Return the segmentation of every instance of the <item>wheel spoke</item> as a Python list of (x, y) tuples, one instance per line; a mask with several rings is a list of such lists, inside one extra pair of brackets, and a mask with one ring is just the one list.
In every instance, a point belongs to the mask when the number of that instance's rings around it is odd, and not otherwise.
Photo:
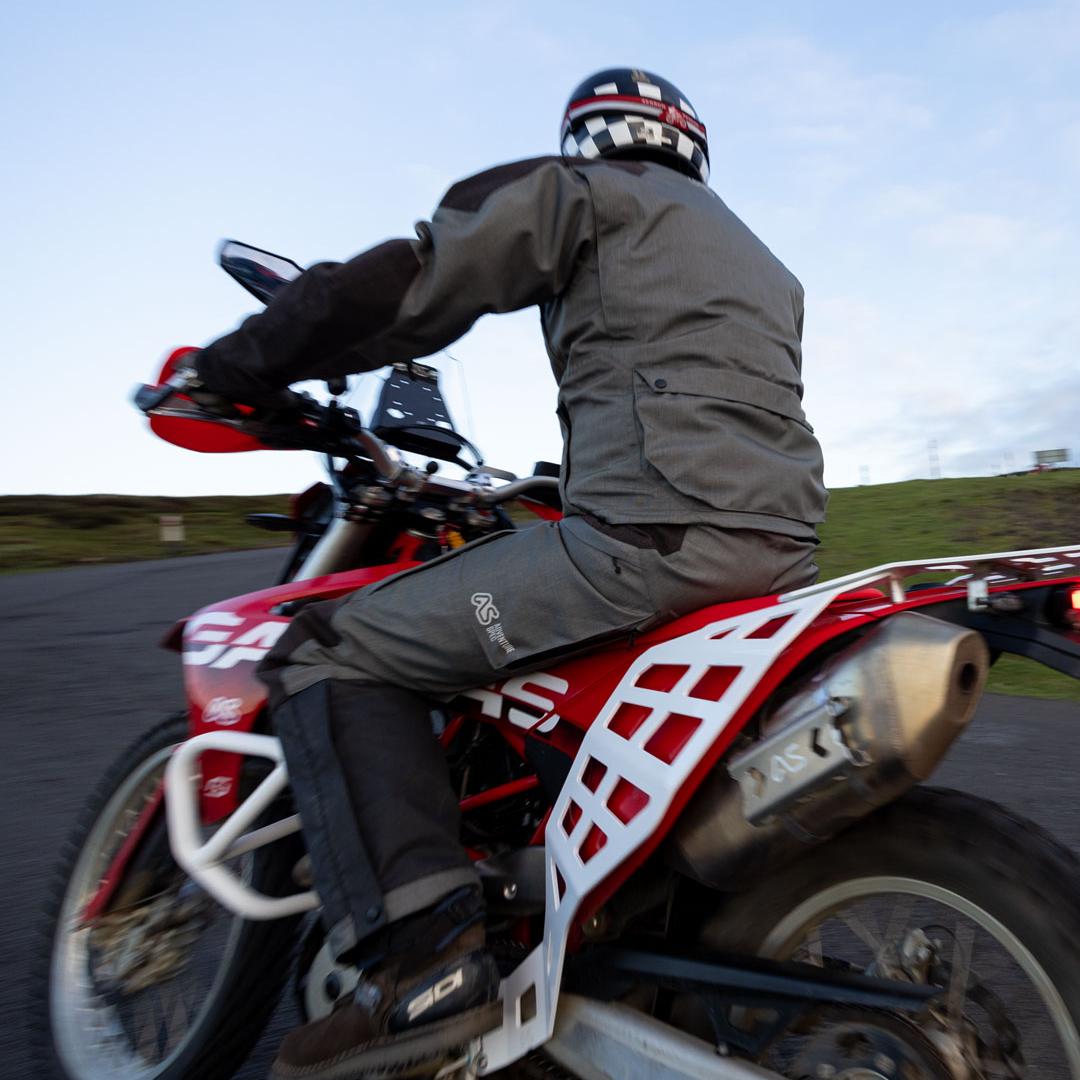
[(172, 1007), (169, 1011), (170, 1017), (166, 1024), (166, 1039), (164, 1051), (166, 1055), (172, 1052), (186, 1034), (189, 1027), (190, 1015), (182, 993), (177, 987), (177, 992), (172, 995)]
[(958, 917), (954, 929), (954, 943), (952, 952), (951, 973), (947, 998), (947, 1011), (952, 1023), (959, 1024), (963, 1017), (974, 946), (975, 931), (971, 923), (964, 919)]
[(840, 919), (873, 953), (876, 958), (882, 946), (881, 939), (853, 909), (849, 907), (838, 913)]
[(804, 946), (809, 958), (809, 962), (815, 966), (820, 967), (824, 966), (820, 926), (814, 926)]
[[(56, 938), (49, 983), (54, 1043), (67, 1074), (79, 1080), (154, 1080), (181, 1053), (219, 997), (243, 936), (243, 921), (214, 910), (211, 917), (178, 893), (185, 880), (177, 873), (169, 886), (119, 915), (102, 918), (92, 929), (78, 922), (87, 901), (100, 887), (102, 873), (126, 839), (155, 791), (176, 739), (141, 759), (98, 811), (96, 819), (80, 845), (57, 916)], [(254, 860), (249, 855), (240, 859), (242, 871), (250, 877)]]
[(885, 945), (900, 947), (908, 929), (915, 902), (914, 896), (900, 895), (893, 906), (885, 934)]
[(136, 1005), (133, 1011), (133, 1025), (135, 1029), (135, 1049), (144, 1062), (151, 1063), (154, 1059), (152, 1052), (152, 1047), (154, 1036), (154, 1012), (152, 999), (150, 995), (144, 995)]

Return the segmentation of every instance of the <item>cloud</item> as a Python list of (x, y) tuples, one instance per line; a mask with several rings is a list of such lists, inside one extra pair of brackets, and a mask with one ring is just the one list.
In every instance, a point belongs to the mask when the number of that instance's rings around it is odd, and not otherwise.
[(955, 198), (955, 185), (942, 182), (925, 182), (918, 184), (910, 183), (892, 183), (876, 189), (867, 196), (864, 203), (865, 210), (870, 217), (883, 221), (900, 221), (906, 223), (922, 220), (943, 213)]
[[(12, 393), (34, 394), (42, 371), (83, 370), (90, 342), (95, 364), (126, 386), (164, 338), (200, 340), (230, 325), (243, 306), (204, 261), (205, 242), (186, 264), (171, 259), (169, 282), (129, 273), (145, 246), (188, 252), (192, 235), (235, 231), (304, 260), (347, 253), (388, 233), (405, 234), (451, 181), (500, 157), (531, 154), (553, 137), (565, 92), (595, 63), (652, 62), (685, 88), (709, 125), (715, 189), (802, 280), (807, 290), (805, 364), (807, 412), (824, 444), (830, 483), (855, 484), (864, 463), (875, 482), (927, 474), (927, 440), (936, 439), (947, 472), (986, 471), (1009, 453), (1025, 464), (1031, 450), (1071, 443), (1077, 397), (1080, 217), (1074, 192), (1080, 171), (1080, 2), (997, 5), (962, 19), (925, 7), (885, 16), (869, 5), (842, 14), (792, 12), (778, 34), (779, 15), (702, 9), (691, 34), (641, 36), (633, 3), (621, 20), (580, 6), (536, 14), (526, 4), (471, 0), (464, 5), (340, 16), (364, 32), (325, 36), (308, 14), (297, 16), (306, 43), (298, 50), (287, 21), (262, 24), (277, 57), (296, 56), (286, 112), (252, 113), (246, 86), (223, 88), (213, 121), (187, 130), (188, 100), (157, 89), (142, 98), (156, 122), (162, 100), (177, 120), (168, 137), (199, 159), (210, 128), (228, 138), (231, 164), (195, 202), (185, 170), (166, 172), (143, 201), (107, 202), (115, 175), (149, 175), (120, 165), (113, 130), (109, 97), (86, 99), (85, 135), (99, 150), (80, 157), (54, 138), (65, 154), (9, 200), (27, 223), (13, 302), (28, 315), (8, 350), (24, 358)], [(459, 382), (464, 371), (475, 423), (466, 425), (495, 463), (521, 470), (559, 451), (553, 389), (533, 313), (483, 321), (453, 352), (464, 368), (442, 361), (452, 414), (465, 427), (468, 413)], [(78, 479), (70, 456), (49, 455), (17, 471), (19, 484), (140, 487), (197, 474), (204, 489), (289, 486), (302, 455), (264, 455), (225, 464), (143, 454), (141, 433), (111, 459), (95, 451), (89, 480)], [(359, 115), (372, 90), (409, 69), (391, 108), (377, 102), (367, 122)], [(94, 398), (91, 411), (109, 432), (138, 427), (126, 405), (112, 412)], [(73, 240), (97, 259), (90, 279), (79, 261), (51, 257)], [(87, 402), (80, 399), (54, 425), (85, 432)], [(40, 312), (53, 312), (58, 291), (66, 296), (68, 318), (42, 334)], [(379, 41), (360, 66), (350, 62), (348, 41)], [(13, 418), (12, 446), (31, 438), (29, 415)], [(110, 47), (138, 56), (122, 36)], [(899, 23), (918, 33), (892, 35)]]
[(955, 37), (963, 43), (964, 52), (991, 60), (1002, 69), (1025, 74), (1039, 81), (1049, 81), (1061, 73), (1073, 74), (1076, 62), (1080, 57), (1080, 7), (1072, 0), (1059, 0), (1054, 3), (1035, 6), (1025, 5), (1003, 10), (955, 25)]
[(1060, 372), (1048, 367), (1036, 378), (1015, 380), (1010, 393), (980, 402), (970, 402), (962, 409), (940, 410), (930, 403), (925, 416), (902, 416), (894, 428), (898, 436), (913, 444), (935, 437), (945, 474), (968, 475), (1030, 467), (1036, 450), (1067, 448), (1076, 453), (1080, 448), (1076, 441), (1076, 402), (1080, 401), (1080, 372)]
[(932, 111), (920, 100), (919, 81), (905, 75), (866, 69), (802, 36), (763, 36), (745, 38), (730, 44), (722, 61), (728, 83), (742, 86), (745, 97), (759, 104), (779, 123), (781, 135), (802, 137), (806, 131), (826, 134), (833, 142), (841, 132), (845, 137), (864, 136), (871, 132), (922, 129), (932, 121)]
[(917, 227), (913, 235), (916, 240), (944, 253), (979, 258), (1007, 253), (1026, 241), (1027, 231), (1020, 220), (1000, 214), (972, 212), (967, 211), (940, 215), (934, 222)]
[(1064, 163), (1071, 172), (1080, 177), (1080, 118), (1063, 125), (1059, 132), (1059, 141), (1058, 148)]
[(876, 70), (874, 66), (857, 64), (801, 35), (752, 35), (709, 46), (710, 61), (705, 69), (721, 73), (703, 84), (708, 99), (723, 104), (724, 140), (734, 132), (800, 156), (788, 162), (793, 174), (804, 179), (803, 166), (830, 163), (826, 173), (836, 176), (857, 172), (880, 150), (930, 128), (935, 118), (922, 83), (910, 76)]
[(930, 299), (919, 310), (853, 296), (826, 297), (810, 312), (806, 344), (807, 410), (825, 449), (828, 483), (844, 487), (858, 482), (860, 466), (869, 466), (873, 483), (929, 475), (928, 443), (935, 440), (945, 475), (983, 474), (1028, 465), (1035, 450), (1066, 446), (1076, 451), (1077, 410), (1080, 405), (1080, 371), (1074, 357), (1080, 326), (1069, 301), (1069, 280), (1032, 282), (1032, 292), (1016, 295), (991, 276), (972, 282), (973, 291), (985, 290), (981, 308), (953, 309)]
[[(863, 465), (876, 483), (928, 474), (928, 441), (935, 440), (946, 473), (999, 471), (1009, 463), (1026, 466), (1033, 450), (1070, 444), (1073, 410), (1059, 400), (1080, 401), (1072, 377), (1080, 324), (1074, 308), (1078, 282), (1075, 256), (1080, 228), (1074, 202), (1056, 176), (1051, 154), (1080, 166), (1080, 102), (1030, 87), (999, 108), (1008, 90), (989, 79), (972, 101), (950, 93), (929, 64), (923, 79), (912, 62), (899, 74), (851, 54), (832, 55), (823, 44), (789, 36), (733, 42), (724, 56), (724, 84), (736, 97), (732, 129), (743, 138), (752, 119), (762, 156), (745, 173), (765, 173), (778, 157), (786, 163), (784, 201), (775, 181), (736, 207), (802, 279), (808, 291), (804, 361), (807, 411), (825, 448), (827, 481), (837, 487), (857, 483)], [(957, 37), (948, 70), (988, 60), (1010, 31), (1008, 24), (981, 25), (962, 45)], [(1051, 31), (1046, 7), (1025, 40)]]
[(943, 211), (917, 228), (911, 233), (914, 240), (951, 259), (967, 262), (1006, 257), (1013, 259), (1043, 258), (1062, 242), (1061, 232), (1051, 226), (1033, 219), (999, 213), (970, 210)]

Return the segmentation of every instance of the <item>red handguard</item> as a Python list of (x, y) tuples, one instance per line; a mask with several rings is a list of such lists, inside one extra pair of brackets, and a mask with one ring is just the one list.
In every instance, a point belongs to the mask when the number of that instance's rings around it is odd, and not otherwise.
[[(150, 426), (155, 435), (169, 443), (201, 453), (232, 453), (271, 449), (252, 434), (239, 431), (202, 411), (191, 398), (181, 393), (177, 393), (149, 415)], [(182, 365), (185, 357), (198, 350), (193, 347), (183, 347), (172, 352), (166, 360), (157, 381), (163, 385)], [(253, 411), (249, 406), (237, 405), (238, 412), (247, 414)], [(191, 417), (182, 414), (187, 410), (192, 411)]]

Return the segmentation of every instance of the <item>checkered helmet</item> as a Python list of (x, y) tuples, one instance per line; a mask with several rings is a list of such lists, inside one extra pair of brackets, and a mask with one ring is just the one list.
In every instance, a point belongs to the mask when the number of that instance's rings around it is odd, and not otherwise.
[(702, 182), (708, 182), (709, 162), (706, 129), (685, 96), (671, 82), (639, 69), (617, 68), (601, 71), (582, 82), (571, 96), (562, 125), (562, 149), (565, 156), (603, 157), (649, 151)]

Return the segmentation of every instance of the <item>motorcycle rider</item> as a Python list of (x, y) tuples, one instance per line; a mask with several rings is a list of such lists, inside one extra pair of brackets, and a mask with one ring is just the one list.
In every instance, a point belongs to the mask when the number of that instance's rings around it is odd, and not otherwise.
[(316, 264), (234, 332), (206, 347), (194, 360), (202, 392), (273, 408), (291, 382), (364, 371), (437, 352), (465, 333), (480, 315), (536, 305), (558, 392), (564, 447), (561, 482), (565, 519), (482, 540), (349, 596), (303, 608), (260, 669), (285, 753), (332, 950), (364, 969), (358, 989), (329, 1015), (287, 1036), (274, 1067), (274, 1076), (317, 1078), (432, 1073), (455, 1049), (500, 1022), (497, 968), (484, 949), (483, 907), (476, 874), (458, 839), (458, 810), (430, 718), (433, 701), (540, 666), (575, 649), (622, 638), (706, 604), (794, 589), (814, 581), (815, 530), (826, 504), (820, 449), (801, 408), (801, 284), (707, 186), (709, 157), (705, 128), (684, 95), (670, 82), (639, 69), (611, 69), (587, 78), (571, 95), (562, 128), (562, 154), (499, 166), (453, 185), (414, 240), (389, 240), (344, 263)]

